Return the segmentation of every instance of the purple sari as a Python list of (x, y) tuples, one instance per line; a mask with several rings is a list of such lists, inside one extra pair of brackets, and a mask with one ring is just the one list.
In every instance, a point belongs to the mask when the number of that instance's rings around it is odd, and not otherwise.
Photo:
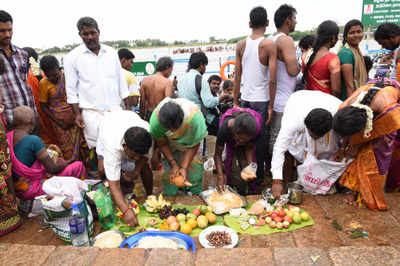
[(238, 112), (246, 112), (250, 114), (255, 118), (257, 125), (256, 133), (255, 134), (252, 139), (248, 142), (238, 142), (233, 138), (232, 138), (226, 142), (226, 158), (224, 164), (225, 173), (229, 182), (230, 178), (230, 175), (232, 167), (232, 163), (234, 156), (235, 150), (238, 146), (242, 146), (246, 145), (250, 142), (251, 142), (260, 134), (263, 122), (263, 119), (259, 113), (249, 108), (238, 108), (234, 107), (226, 111), (222, 116), (219, 123), (219, 127), (221, 127), (226, 118), (230, 117), (234, 114)]

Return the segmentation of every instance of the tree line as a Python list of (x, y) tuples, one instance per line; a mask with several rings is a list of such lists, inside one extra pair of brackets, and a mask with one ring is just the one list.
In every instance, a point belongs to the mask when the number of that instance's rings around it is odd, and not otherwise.
[[(193, 40), (187, 41), (182, 41), (176, 40), (170, 43), (157, 39), (133, 40), (123, 40), (107, 41), (101, 42), (112, 47), (116, 49), (125, 48), (136, 48), (159, 47), (174, 46), (197, 45), (208, 45), (219, 44), (223, 43), (234, 44), (241, 40), (246, 38), (246, 36), (242, 36), (233, 38), (228, 40), (226, 39), (218, 39), (214, 36), (210, 36), (208, 41)], [(50, 48), (44, 49), (35, 49), (41, 54), (48, 54), (63, 53), (67, 53), (79, 45), (80, 44), (68, 44), (62, 47), (55, 46)], [(290, 34), (295, 41), (298, 41), (306, 35), (315, 33), (314, 29), (313, 31), (296, 31)], [(266, 37), (269, 35), (265, 35)]]

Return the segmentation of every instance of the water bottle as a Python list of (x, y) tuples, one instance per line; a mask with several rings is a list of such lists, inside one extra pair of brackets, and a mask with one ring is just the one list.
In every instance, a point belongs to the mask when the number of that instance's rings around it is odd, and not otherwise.
[(88, 233), (88, 230), (85, 218), (82, 214), (79, 207), (79, 204), (72, 204), (72, 216), (69, 221), (71, 240), (73, 246), (89, 246), (90, 244)]

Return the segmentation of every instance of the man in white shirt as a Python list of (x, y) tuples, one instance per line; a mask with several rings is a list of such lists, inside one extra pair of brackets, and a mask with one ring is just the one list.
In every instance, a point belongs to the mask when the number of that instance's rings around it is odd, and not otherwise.
[[(123, 218), (126, 223), (131, 226), (137, 226), (137, 220), (134, 213), (129, 207), (125, 201), (121, 188), (122, 180), (126, 183), (132, 183), (140, 174), (147, 194), (151, 194), (153, 186), (153, 176), (149, 166), (149, 159), (151, 158), (153, 150), (153, 140), (149, 130), (149, 123), (143, 120), (135, 112), (121, 110), (110, 112), (105, 114), (99, 129), (99, 137), (97, 143), (96, 151), (99, 157), (103, 158), (105, 174), (110, 185), (110, 190), (115, 203), (123, 213)], [(131, 181), (126, 175), (121, 178), (121, 172), (123, 165), (126, 161), (135, 163), (134, 170), (131, 171)]]
[(77, 24), (79, 34), (84, 43), (74, 49), (64, 58), (64, 67), (66, 83), (67, 103), (72, 104), (75, 114), (75, 121), (78, 126), (84, 129), (85, 138), (88, 144), (89, 148), (94, 148), (96, 144), (98, 132), (98, 128), (105, 112), (113, 110), (120, 109), (123, 103), (121, 99), (127, 99), (129, 93), (117, 52), (113, 48), (99, 43), (99, 37), (100, 33), (97, 23), (93, 18), (87, 17), (82, 17)]
[[(318, 91), (302, 90), (292, 94), (286, 104), (282, 119), (281, 128), (274, 146), (271, 164), (271, 170), (273, 178), (272, 187), (273, 194), (277, 199), (282, 194), (285, 183), (288, 183), (292, 177), (292, 171), (294, 163), (294, 158), (302, 162), (304, 159), (305, 152), (315, 153), (316, 151), (310, 148), (318, 145), (323, 147), (315, 156), (319, 159), (328, 159), (333, 154), (326, 154), (327, 150), (331, 153), (334, 149), (331, 145), (337, 145), (335, 138), (331, 137), (324, 146), (316, 142), (323, 142), (325, 134), (336, 135), (331, 133), (333, 117), (342, 102), (337, 98), (331, 95)], [(301, 148), (297, 143), (301, 143)]]

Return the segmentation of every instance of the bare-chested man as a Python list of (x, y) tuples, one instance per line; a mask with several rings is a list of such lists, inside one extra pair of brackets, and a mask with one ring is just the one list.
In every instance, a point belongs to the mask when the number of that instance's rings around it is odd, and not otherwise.
[[(252, 30), (252, 34), (237, 44), (236, 51), (235, 77), (234, 88), (234, 105), (239, 107), (239, 93), (241, 93), (242, 107), (250, 108), (258, 112), (266, 123), (270, 122), (274, 103), (276, 88), (277, 45), (272, 41), (265, 39), (264, 34), (269, 23), (265, 8), (260, 6), (252, 9), (250, 13), (250, 20), (249, 25)], [(257, 175), (258, 180), (262, 179), (264, 173), (265, 149), (257, 149), (256, 157), (258, 166)], [(265, 139), (265, 134), (261, 134), (261, 138)]]
[(141, 84), (140, 91), (141, 98), (140, 105), (140, 115), (144, 120), (149, 121), (152, 112), (163, 99), (167, 97), (171, 97), (174, 93), (172, 81), (169, 78), (172, 72), (173, 68), (173, 60), (169, 57), (161, 57), (156, 64), (156, 69), (157, 73), (148, 77), (144, 78)]

